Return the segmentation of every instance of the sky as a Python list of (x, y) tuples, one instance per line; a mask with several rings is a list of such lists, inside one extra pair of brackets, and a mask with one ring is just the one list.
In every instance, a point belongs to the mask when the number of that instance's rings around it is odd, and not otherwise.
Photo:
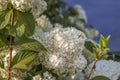
[[(111, 35), (110, 42), (109, 40), (109, 44), (108, 46), (110, 47), (111, 51), (120, 51), (120, 0), (63, 0), (66, 2), (70, 5), (77, 5), (75, 4), (81, 5), (86, 12), (88, 20), (87, 26), (88, 25), (92, 25), (90, 24), (94, 25), (94, 26), (99, 32), (99, 33), (104, 35), (105, 36)], [(98, 41), (99, 37), (98, 37), (94, 40)]]

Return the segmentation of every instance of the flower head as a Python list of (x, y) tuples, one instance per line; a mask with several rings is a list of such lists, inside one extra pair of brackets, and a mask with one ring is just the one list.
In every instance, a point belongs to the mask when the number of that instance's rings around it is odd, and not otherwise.
[[(32, 9), (32, 0), (10, 0), (12, 4), (15, 9), (23, 12), (30, 10), (31, 7)], [(33, 0), (33, 1), (34, 1), (35, 0)]]
[[(96, 63), (96, 67), (94, 73), (93, 72), (92, 77), (99, 76), (105, 76), (111, 79), (112, 80), (117, 80), (120, 75), (120, 63), (118, 62), (117, 62), (110, 60), (101, 60)], [(90, 69), (93, 65), (93, 63), (89, 65)]]
[(45, 9), (46, 11), (47, 7), (47, 3), (43, 0), (10, 0), (11, 3), (15, 9), (20, 11), (25, 12), (29, 10), (31, 10), (31, 12), (34, 16), (35, 18), (39, 16), (40, 14), (44, 12)]
[(9, 1), (8, 3), (8, 0), (0, 0), (0, 11), (2, 11), (6, 9), (8, 5)]
[(49, 20), (46, 15), (44, 15), (40, 16), (40, 17), (36, 19), (36, 21), (38, 25), (38, 27), (39, 27), (44, 31), (50, 31), (53, 27), (53, 26)]
[(80, 31), (74, 28), (65, 28), (57, 27), (53, 29), (49, 32), (45, 32), (39, 41), (41, 41), (46, 48), (48, 52), (47, 52), (45, 56), (45, 60), (42, 63), (46, 68), (54, 70), (52, 71), (56, 73), (59, 75), (66, 74), (64, 73), (69, 74), (73, 74), (77, 72), (82, 71), (85, 67), (87, 63), (86, 59), (81, 54), (84, 47), (84, 45), (86, 38), (83, 32)]

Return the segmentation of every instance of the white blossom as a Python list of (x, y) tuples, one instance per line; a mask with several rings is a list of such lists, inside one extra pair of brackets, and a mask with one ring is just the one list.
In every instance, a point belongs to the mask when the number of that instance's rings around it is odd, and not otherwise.
[(45, 79), (46, 80), (56, 80), (56, 78), (51, 75), (53, 74), (51, 74), (47, 71), (43, 73), (43, 75)]
[(47, 71), (43, 73), (43, 77), (42, 77), (39, 75), (34, 76), (33, 79), (34, 80), (56, 80), (56, 78), (51, 75), (53, 74), (51, 74)]
[(58, 27), (55, 28), (49, 32), (44, 33), (43, 37), (41, 39), (43, 43), (43, 44), (47, 49), (51, 51), (56, 51), (54, 50), (59, 51), (61, 51), (63, 53), (68, 52), (70, 54), (75, 53), (73, 54), (77, 54), (83, 50), (85, 41), (86, 39), (86, 37), (84, 33), (72, 27), (70, 28), (56, 28)]
[(30, 10), (30, 8), (32, 8), (33, 3), (31, 2), (36, 0), (10, 0), (12, 4), (15, 9), (23, 12)]
[(52, 70), (59, 75), (67, 73), (73, 74), (79, 71), (82, 71), (85, 67), (87, 63), (86, 59), (81, 54), (84, 47), (84, 45), (86, 38), (83, 32), (80, 31), (76, 29), (71, 27), (72, 28), (57, 28), (57, 27), (53, 29), (49, 32), (45, 32), (42, 37), (41, 36), (39, 41), (43, 43), (43, 44), (46, 48), (48, 52), (47, 52), (45, 56), (45, 61), (44, 59), (43, 64), (46, 68), (50, 69), (54, 69)]
[(34, 16), (35, 18), (39, 17), (39, 15), (43, 13), (47, 8), (47, 3), (43, 0), (33, 0), (32, 8), (31, 12)]
[(31, 10), (31, 12), (34, 16), (35, 18), (39, 16), (40, 14), (44, 12), (45, 9), (46, 11), (47, 7), (47, 3), (43, 0), (10, 0), (10, 1), (15, 9), (20, 11), (25, 12), (29, 10)]
[[(93, 74), (92, 73), (92, 77), (99, 76), (105, 76), (111, 79), (112, 80), (117, 80), (120, 75), (120, 63), (118, 62), (116, 62), (112, 60), (101, 60), (96, 63), (96, 67)], [(88, 72), (87, 72), (88, 74), (90, 70), (93, 65), (93, 64), (92, 62), (89, 66), (90, 68)]]
[[(74, 5), (74, 8), (77, 13), (77, 15), (71, 16), (69, 16), (69, 21), (70, 19), (71, 23), (76, 24), (76, 27), (83, 29), (85, 24), (86, 22), (87, 24), (87, 17), (85, 12), (81, 6), (80, 5), (76, 5), (75, 7)], [(84, 21), (84, 22), (83, 23), (83, 21)]]
[(2, 11), (6, 9), (8, 5), (9, 1), (8, 3), (8, 0), (0, 0), (0, 11)]
[(83, 8), (79, 5), (75, 5), (74, 8), (77, 12), (78, 13), (77, 17), (80, 19), (85, 20), (83, 21), (87, 22), (87, 17), (85, 12)]
[(98, 30), (97, 30), (93, 28), (88, 28), (90, 29), (85, 29), (85, 32), (88, 38), (92, 39), (97, 36), (98, 36), (99, 33)]
[(37, 75), (33, 77), (33, 80), (42, 80), (40, 75)]
[(44, 15), (40, 16), (40, 17), (36, 19), (36, 21), (38, 25), (38, 27), (42, 27), (40, 28), (44, 31), (50, 31), (53, 27), (53, 26), (49, 20), (46, 15)]
[(54, 26), (57, 27), (63, 27), (63, 25), (59, 23), (55, 23)]
[(36, 26), (35, 29), (34, 34), (29, 38), (35, 39), (36, 39), (36, 40), (41, 42), (41, 37), (43, 36), (44, 32), (41, 28), (40, 26)]
[(74, 80), (84, 80), (85, 78), (85, 74), (82, 72), (80, 72), (76, 74)]

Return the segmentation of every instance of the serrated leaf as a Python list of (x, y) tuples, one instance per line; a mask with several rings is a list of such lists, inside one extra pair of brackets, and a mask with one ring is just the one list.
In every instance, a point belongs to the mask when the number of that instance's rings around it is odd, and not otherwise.
[(110, 79), (104, 76), (97, 76), (91, 79), (89, 80), (110, 80)]
[(19, 69), (27, 69), (27, 65), (34, 60), (36, 56), (35, 52), (29, 51), (22, 51), (18, 53), (14, 56), (14, 57), (12, 61), (12, 69), (16, 68)]
[(12, 13), (12, 10), (8, 10), (10, 11), (4, 11), (0, 12), (0, 29), (2, 29), (7, 26), (10, 22), (10, 18)]
[(36, 40), (24, 37), (22, 38), (21, 38), (15, 43), (19, 46), (23, 48), (21, 49), (34, 51), (38, 52), (42, 51), (46, 51), (46, 49), (41, 43)]
[(4, 68), (4, 63), (2, 59), (0, 57), (0, 67), (3, 68)]
[[(19, 36), (17, 37), (25, 36), (28, 37), (26, 36), (31, 36), (34, 32), (35, 26), (35, 22), (34, 18), (32, 14), (27, 12), (25, 13), (19, 11), (15, 11), (15, 18), (14, 27), (10, 28), (13, 30), (12, 33), (14, 36)], [(14, 31), (14, 32), (13, 33), (13, 31)]]

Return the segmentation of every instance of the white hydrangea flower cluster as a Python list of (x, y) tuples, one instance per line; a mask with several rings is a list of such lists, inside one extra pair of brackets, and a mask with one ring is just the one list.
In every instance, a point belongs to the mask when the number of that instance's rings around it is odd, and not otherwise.
[(37, 76), (34, 76), (32, 80), (42, 80), (42, 79), (40, 75), (35, 75)]
[(47, 71), (43, 73), (43, 75), (45, 79), (46, 80), (55, 80), (56, 78), (51, 75), (48, 71)]
[(0, 0), (0, 11), (2, 11), (6, 9), (8, 5), (9, 1), (8, 3), (8, 0)]
[(45, 9), (46, 11), (47, 7), (47, 3), (43, 0), (10, 0), (10, 1), (15, 9), (23, 12), (27, 11), (31, 9), (31, 13), (33, 14), (35, 18), (39, 16), (40, 14), (44, 12)]
[(33, 77), (33, 80), (42, 80), (41, 76), (39, 75), (37, 75)]
[[(30, 10), (31, 7), (32, 9), (32, 0), (10, 0), (14, 8), (20, 11), (24, 12)], [(33, 1), (34, 1), (35, 0), (33, 0)]]
[[(120, 75), (120, 63), (118, 62), (116, 62), (112, 60), (101, 60), (96, 63), (96, 67), (93, 74), (92, 73), (92, 77), (99, 76), (105, 76), (111, 79), (112, 80), (117, 80)], [(92, 63), (89, 65), (90, 69), (93, 65), (93, 63)], [(90, 72), (90, 71), (91, 70), (87, 71)]]
[(83, 32), (80, 31), (74, 28), (59, 28), (57, 27), (55, 28), (49, 32), (45, 32), (43, 36), (41, 37), (40, 42), (41, 40), (44, 46), (45, 46), (48, 51), (48, 52), (45, 56), (45, 61), (44, 59), (43, 64), (46, 68), (50, 69), (54, 69), (54, 72), (58, 74), (59, 75), (67, 73), (72, 73), (70, 74), (74, 73), (73, 74), (79, 71), (82, 71), (85, 67), (87, 63), (86, 59), (81, 54), (84, 47), (84, 43), (86, 39), (86, 38)]
[[(74, 5), (74, 8), (78, 14), (74, 16), (69, 16), (70, 21), (74, 24), (76, 24), (78, 28), (82, 28), (83, 29), (86, 22), (87, 24), (87, 17), (85, 11), (83, 9), (80, 5), (76, 5), (75, 7)], [(84, 22), (80, 20), (82, 20), (86, 21)]]
[(87, 28), (86, 27), (85, 32), (88, 38), (92, 39), (97, 36), (98, 36), (99, 33), (98, 30), (97, 30), (93, 28)]
[(34, 80), (44, 80), (42, 79), (47, 80), (56, 80), (56, 78), (51, 75), (48, 71), (47, 71), (43, 73), (44, 78), (40, 78), (42, 77), (39, 75), (34, 76), (33, 79)]
[(40, 39), (44, 42), (43, 43), (48, 50), (53, 51), (61, 51), (62, 53), (69, 52), (69, 54), (74, 54), (72, 53), (77, 54), (82, 51), (84, 47), (84, 43), (86, 39), (86, 37), (84, 33), (72, 27), (70, 28), (59, 28), (58, 27), (54, 28), (51, 32), (47, 32), (44, 34), (42, 39)]
[(33, 14), (35, 18), (39, 17), (39, 15), (43, 13), (47, 8), (47, 3), (43, 0), (31, 0), (33, 1), (31, 13)]
[(84, 80), (85, 78), (85, 74), (82, 72), (80, 72), (76, 74), (74, 80)]
[(35, 29), (34, 34), (29, 38), (35, 39), (41, 42), (41, 40), (40, 40), (44, 33), (44, 32), (41, 28), (40, 26), (36, 26)]
[(78, 14), (74, 16), (69, 16), (69, 18), (71, 22), (72, 23), (76, 25), (76, 29), (77, 28), (83, 31), (84, 31), (88, 38), (92, 39), (97, 36), (98, 36), (99, 33), (98, 30), (97, 30), (93, 28), (85, 28), (85, 24), (87, 23), (87, 18), (86, 14), (84, 10), (80, 5), (76, 5), (75, 7), (74, 5), (74, 8)]
[(75, 5), (74, 8), (78, 13), (78, 15), (76, 17), (80, 18), (78, 19), (82, 19), (86, 22), (84, 23), (87, 23), (87, 17), (85, 12), (83, 8), (79, 5)]
[(40, 16), (40, 17), (36, 19), (36, 21), (38, 25), (38, 28), (40, 26), (43, 31), (50, 31), (53, 27), (53, 26), (49, 20), (46, 15), (44, 15)]
[(39, 15), (43, 13), (47, 8), (47, 3), (43, 0), (0, 0), (0, 11), (2, 11), (6, 9), (9, 2), (10, 3), (11, 3), (15, 9), (20, 11), (25, 12), (29, 10), (31, 10), (31, 12), (34, 16), (35, 18), (39, 17)]

